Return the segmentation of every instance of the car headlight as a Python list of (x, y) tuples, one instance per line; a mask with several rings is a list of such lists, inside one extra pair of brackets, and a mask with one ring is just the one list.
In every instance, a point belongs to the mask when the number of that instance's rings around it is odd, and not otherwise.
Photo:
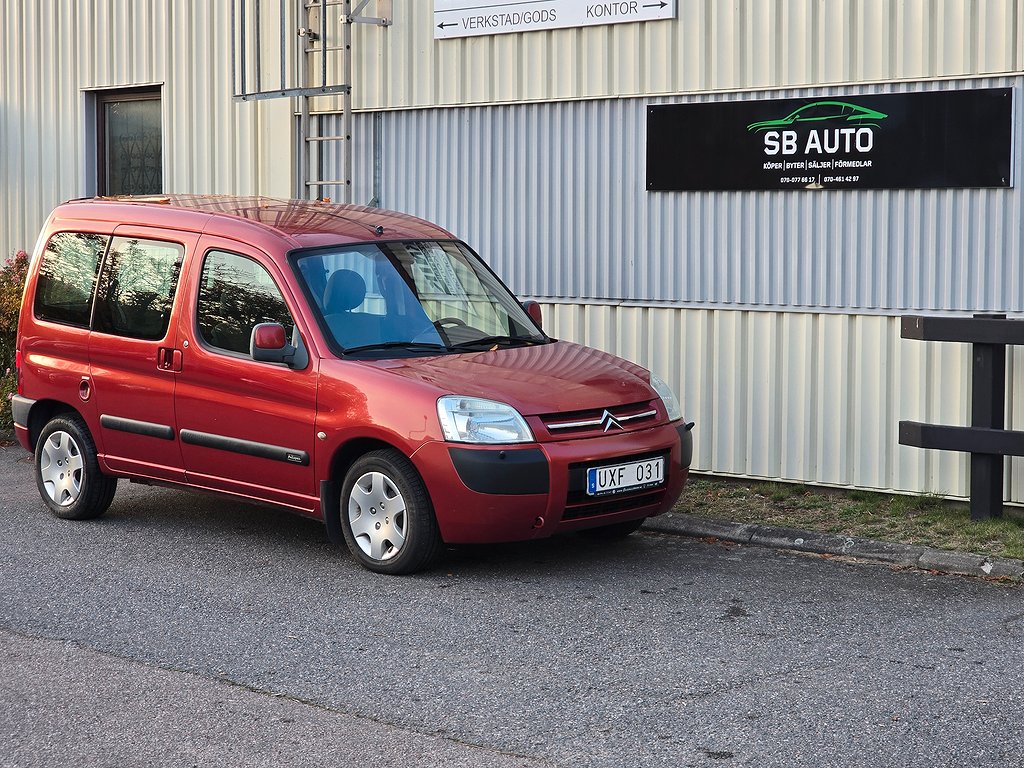
[(650, 384), (662, 400), (667, 412), (668, 417), (671, 422), (682, 418), (682, 413), (677, 399), (671, 388), (660, 378), (653, 373), (650, 373)]
[(504, 403), (484, 399), (458, 396), (446, 396), (439, 399), (437, 405), (438, 416), (445, 439), (454, 442), (498, 444), (533, 442), (534, 438), (530, 429), (521, 415), (512, 407)]

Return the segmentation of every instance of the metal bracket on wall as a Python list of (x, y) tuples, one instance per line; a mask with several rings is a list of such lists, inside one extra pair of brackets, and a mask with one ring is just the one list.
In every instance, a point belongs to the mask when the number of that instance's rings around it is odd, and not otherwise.
[(351, 12), (351, 16), (342, 16), (340, 20), (344, 23), (362, 23), (387, 27), (392, 24), (392, 0), (377, 0), (377, 17), (368, 17), (360, 15), (366, 8), (369, 4), (371, 0), (361, 0)]

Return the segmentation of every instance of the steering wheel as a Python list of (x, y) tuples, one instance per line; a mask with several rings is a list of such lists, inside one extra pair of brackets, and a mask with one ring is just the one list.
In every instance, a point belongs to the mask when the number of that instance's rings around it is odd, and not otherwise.
[(467, 326), (466, 322), (460, 318), (451, 316), (441, 318), (433, 323), (435, 327), (439, 326), (443, 328), (447, 326)]
[(467, 323), (458, 317), (451, 316), (441, 318), (431, 323), (413, 337), (411, 341), (415, 343), (435, 341), (439, 332), (444, 339), (444, 328), (467, 327)]

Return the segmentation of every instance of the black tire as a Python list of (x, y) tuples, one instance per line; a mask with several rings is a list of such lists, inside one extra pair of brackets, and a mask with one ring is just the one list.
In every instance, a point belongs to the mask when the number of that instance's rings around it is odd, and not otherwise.
[(85, 520), (99, 517), (108, 509), (114, 496), (117, 480), (102, 473), (99, 466), (95, 444), (84, 421), (76, 414), (65, 413), (53, 418), (42, 430), (36, 443), (34, 461), (37, 487), (44, 502), (57, 517), (70, 520)]
[(347, 546), (357, 560), (368, 570), (386, 574), (408, 574), (426, 568), (438, 558), (443, 547), (432, 505), (424, 483), (410, 461), (394, 449), (382, 449), (367, 453), (355, 461), (346, 473), (340, 496), (341, 527)]
[(628, 521), (587, 529), (580, 531), (581, 534), (590, 538), (604, 540), (616, 540), (624, 538), (630, 535), (639, 529), (647, 518), (641, 518), (636, 520)]

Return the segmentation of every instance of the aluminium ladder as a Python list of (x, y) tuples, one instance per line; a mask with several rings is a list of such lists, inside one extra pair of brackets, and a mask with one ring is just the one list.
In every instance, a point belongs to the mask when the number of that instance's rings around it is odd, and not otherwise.
[[(349, 204), (352, 198), (352, 25), (358, 23), (387, 27), (392, 23), (392, 0), (375, 0), (377, 16), (362, 15), (372, 0), (271, 0), (232, 0), (231, 11), (232, 93), (236, 102), (292, 97), (297, 118), (296, 147), (298, 152), (295, 197), (323, 199), (325, 188), (338, 190), (332, 199)], [(328, 135), (312, 130), (310, 102), (313, 98), (335, 95), (341, 102), (340, 130)], [(323, 178), (326, 149), (331, 143), (337, 145), (340, 170), (337, 178)], [(274, 87), (268, 87), (264, 73), (272, 57), (277, 71)], [(264, 45), (266, 28), (277, 32), (277, 45)], [(323, 127), (323, 118), (315, 122)]]

